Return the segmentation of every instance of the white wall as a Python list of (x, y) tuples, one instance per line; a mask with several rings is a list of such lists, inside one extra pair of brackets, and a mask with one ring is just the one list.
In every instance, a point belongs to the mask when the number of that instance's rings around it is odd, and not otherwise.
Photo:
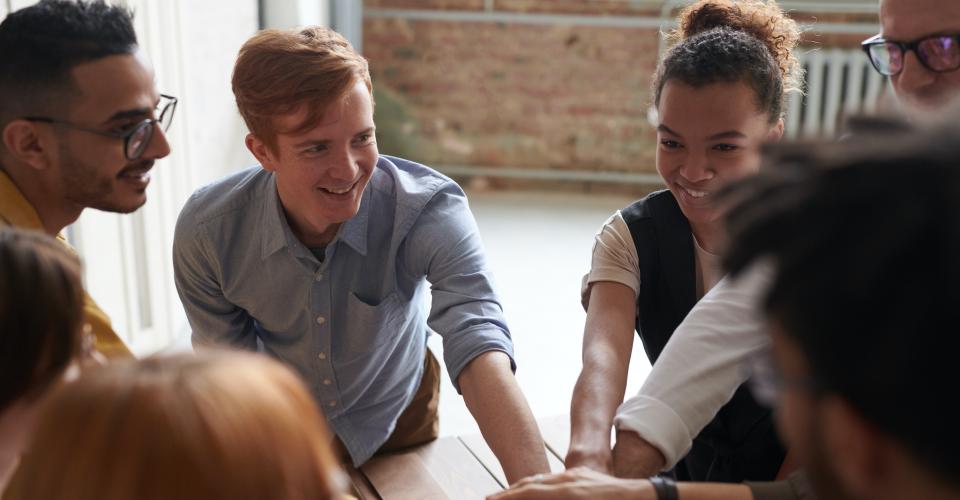
[(177, 215), (187, 197), (198, 187), (255, 162), (242, 144), (246, 129), (236, 109), (230, 87), (230, 76), (238, 49), (258, 28), (257, 0), (126, 0), (134, 10), (136, 26), (141, 45), (153, 61), (160, 90), (178, 97), (180, 102), (169, 136), (173, 154), (156, 164), (147, 204), (133, 216), (122, 216), (87, 210), (77, 224), (78, 244), (86, 264), (87, 282), (90, 292), (112, 318), (116, 329), (139, 355), (169, 346), (188, 333), (185, 317), (173, 284), (171, 254), (173, 231)]
[[(263, 5), (263, 19), (265, 28), (287, 28), (310, 25), (330, 25), (330, 0), (264, 0)], [(350, 1), (359, 3), (359, 0), (350, 0)]]
[[(135, 10), (135, 23), (140, 43), (153, 62), (160, 91), (177, 97), (181, 100), (168, 135), (173, 153), (156, 163), (147, 204), (133, 215), (119, 215), (87, 210), (66, 232), (84, 259), (86, 284), (90, 293), (112, 319), (114, 327), (139, 355), (165, 348), (187, 334), (186, 320), (173, 284), (171, 257), (173, 229), (181, 205), (196, 188), (228, 173), (256, 163), (242, 144), (246, 129), (236, 109), (230, 87), (232, 66), (240, 47), (258, 28), (258, 0), (121, 0)], [(14, 10), (32, 4), (35, 0), (0, 0), (0, 16), (6, 16), (9, 4)]]
[(23, 7), (36, 3), (36, 0), (0, 0), (0, 18), (4, 17), (11, 11), (17, 10)]

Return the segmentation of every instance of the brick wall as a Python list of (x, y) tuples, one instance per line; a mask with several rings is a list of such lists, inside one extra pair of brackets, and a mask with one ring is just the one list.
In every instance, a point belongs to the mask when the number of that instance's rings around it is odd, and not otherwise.
[[(539, 170), (576, 170), (652, 174), (655, 137), (647, 119), (650, 78), (656, 66), (660, 41), (656, 22), (662, 8), (654, 2), (610, 0), (365, 0), (364, 51), (370, 61), (376, 95), (380, 150), (436, 166), (457, 165)], [(805, 34), (805, 47), (856, 47), (867, 34), (828, 34), (812, 31)], [(795, 15), (800, 23), (868, 23), (876, 14), (820, 14), (803, 12)]]

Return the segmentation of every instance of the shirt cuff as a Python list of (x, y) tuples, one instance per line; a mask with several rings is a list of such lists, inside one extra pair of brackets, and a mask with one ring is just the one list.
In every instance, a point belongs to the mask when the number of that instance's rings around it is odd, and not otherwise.
[(459, 383), (459, 376), (463, 369), (477, 357), (489, 351), (502, 351), (510, 358), (512, 372), (516, 371), (516, 365), (512, 341), (507, 333), (500, 329), (487, 327), (479, 327), (473, 329), (469, 329), (456, 338), (443, 337), (443, 357), (450, 379), (458, 394), (461, 394)]
[(686, 454), (692, 446), (692, 436), (681, 418), (672, 408), (660, 401), (646, 396), (639, 395), (625, 401), (618, 409), (614, 421), (615, 427), (619, 430), (626, 430), (634, 432), (655, 447), (664, 455), (665, 461), (664, 471), (674, 467)]
[(582, 280), (581, 292), (585, 293), (592, 284), (603, 281), (619, 283), (629, 287), (634, 293), (635, 299), (639, 293), (639, 280), (635, 274), (627, 273), (613, 269), (594, 269), (584, 276)]

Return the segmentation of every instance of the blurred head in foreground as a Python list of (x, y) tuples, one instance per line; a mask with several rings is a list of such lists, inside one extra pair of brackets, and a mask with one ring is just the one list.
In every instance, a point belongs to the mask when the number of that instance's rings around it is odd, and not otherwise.
[(24, 458), (13, 498), (92, 500), (130, 499), (237, 500), (270, 498), (288, 500), (336, 498), (345, 483), (329, 448), (331, 441), (315, 403), (300, 380), (280, 363), (254, 354), (210, 351), (194, 355), (175, 355), (112, 365), (95, 371), (57, 389), (41, 411), (29, 452)]
[(739, 202), (729, 213), (731, 247), (726, 264), (735, 273), (761, 260), (773, 265), (776, 276), (762, 303), (771, 326), (781, 429), (790, 449), (798, 454), (823, 498), (953, 498), (960, 494), (960, 440), (952, 429), (960, 419), (960, 413), (949, 394), (955, 393), (955, 357), (960, 345), (956, 330), (960, 320), (960, 258), (960, 129), (954, 112), (951, 119), (931, 125), (908, 125), (887, 120), (861, 120), (851, 141), (779, 148), (766, 171), (738, 186), (729, 196)]
[(38, 403), (51, 386), (74, 372), (82, 351), (83, 297), (79, 259), (57, 240), (40, 232), (7, 227), (0, 229), (0, 340), (0, 492), (16, 466), (32, 427)]

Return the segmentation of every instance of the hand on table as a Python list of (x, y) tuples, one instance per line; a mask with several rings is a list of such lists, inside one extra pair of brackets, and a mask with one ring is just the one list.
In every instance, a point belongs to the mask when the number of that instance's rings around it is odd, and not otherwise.
[(632, 499), (641, 500), (656, 500), (656, 495), (651, 484), (645, 480), (629, 480), (616, 478), (584, 467), (578, 467), (556, 474), (531, 476), (516, 483), (509, 490), (489, 496), (487, 500), (537, 500), (562, 499), (619, 500), (627, 496)]

